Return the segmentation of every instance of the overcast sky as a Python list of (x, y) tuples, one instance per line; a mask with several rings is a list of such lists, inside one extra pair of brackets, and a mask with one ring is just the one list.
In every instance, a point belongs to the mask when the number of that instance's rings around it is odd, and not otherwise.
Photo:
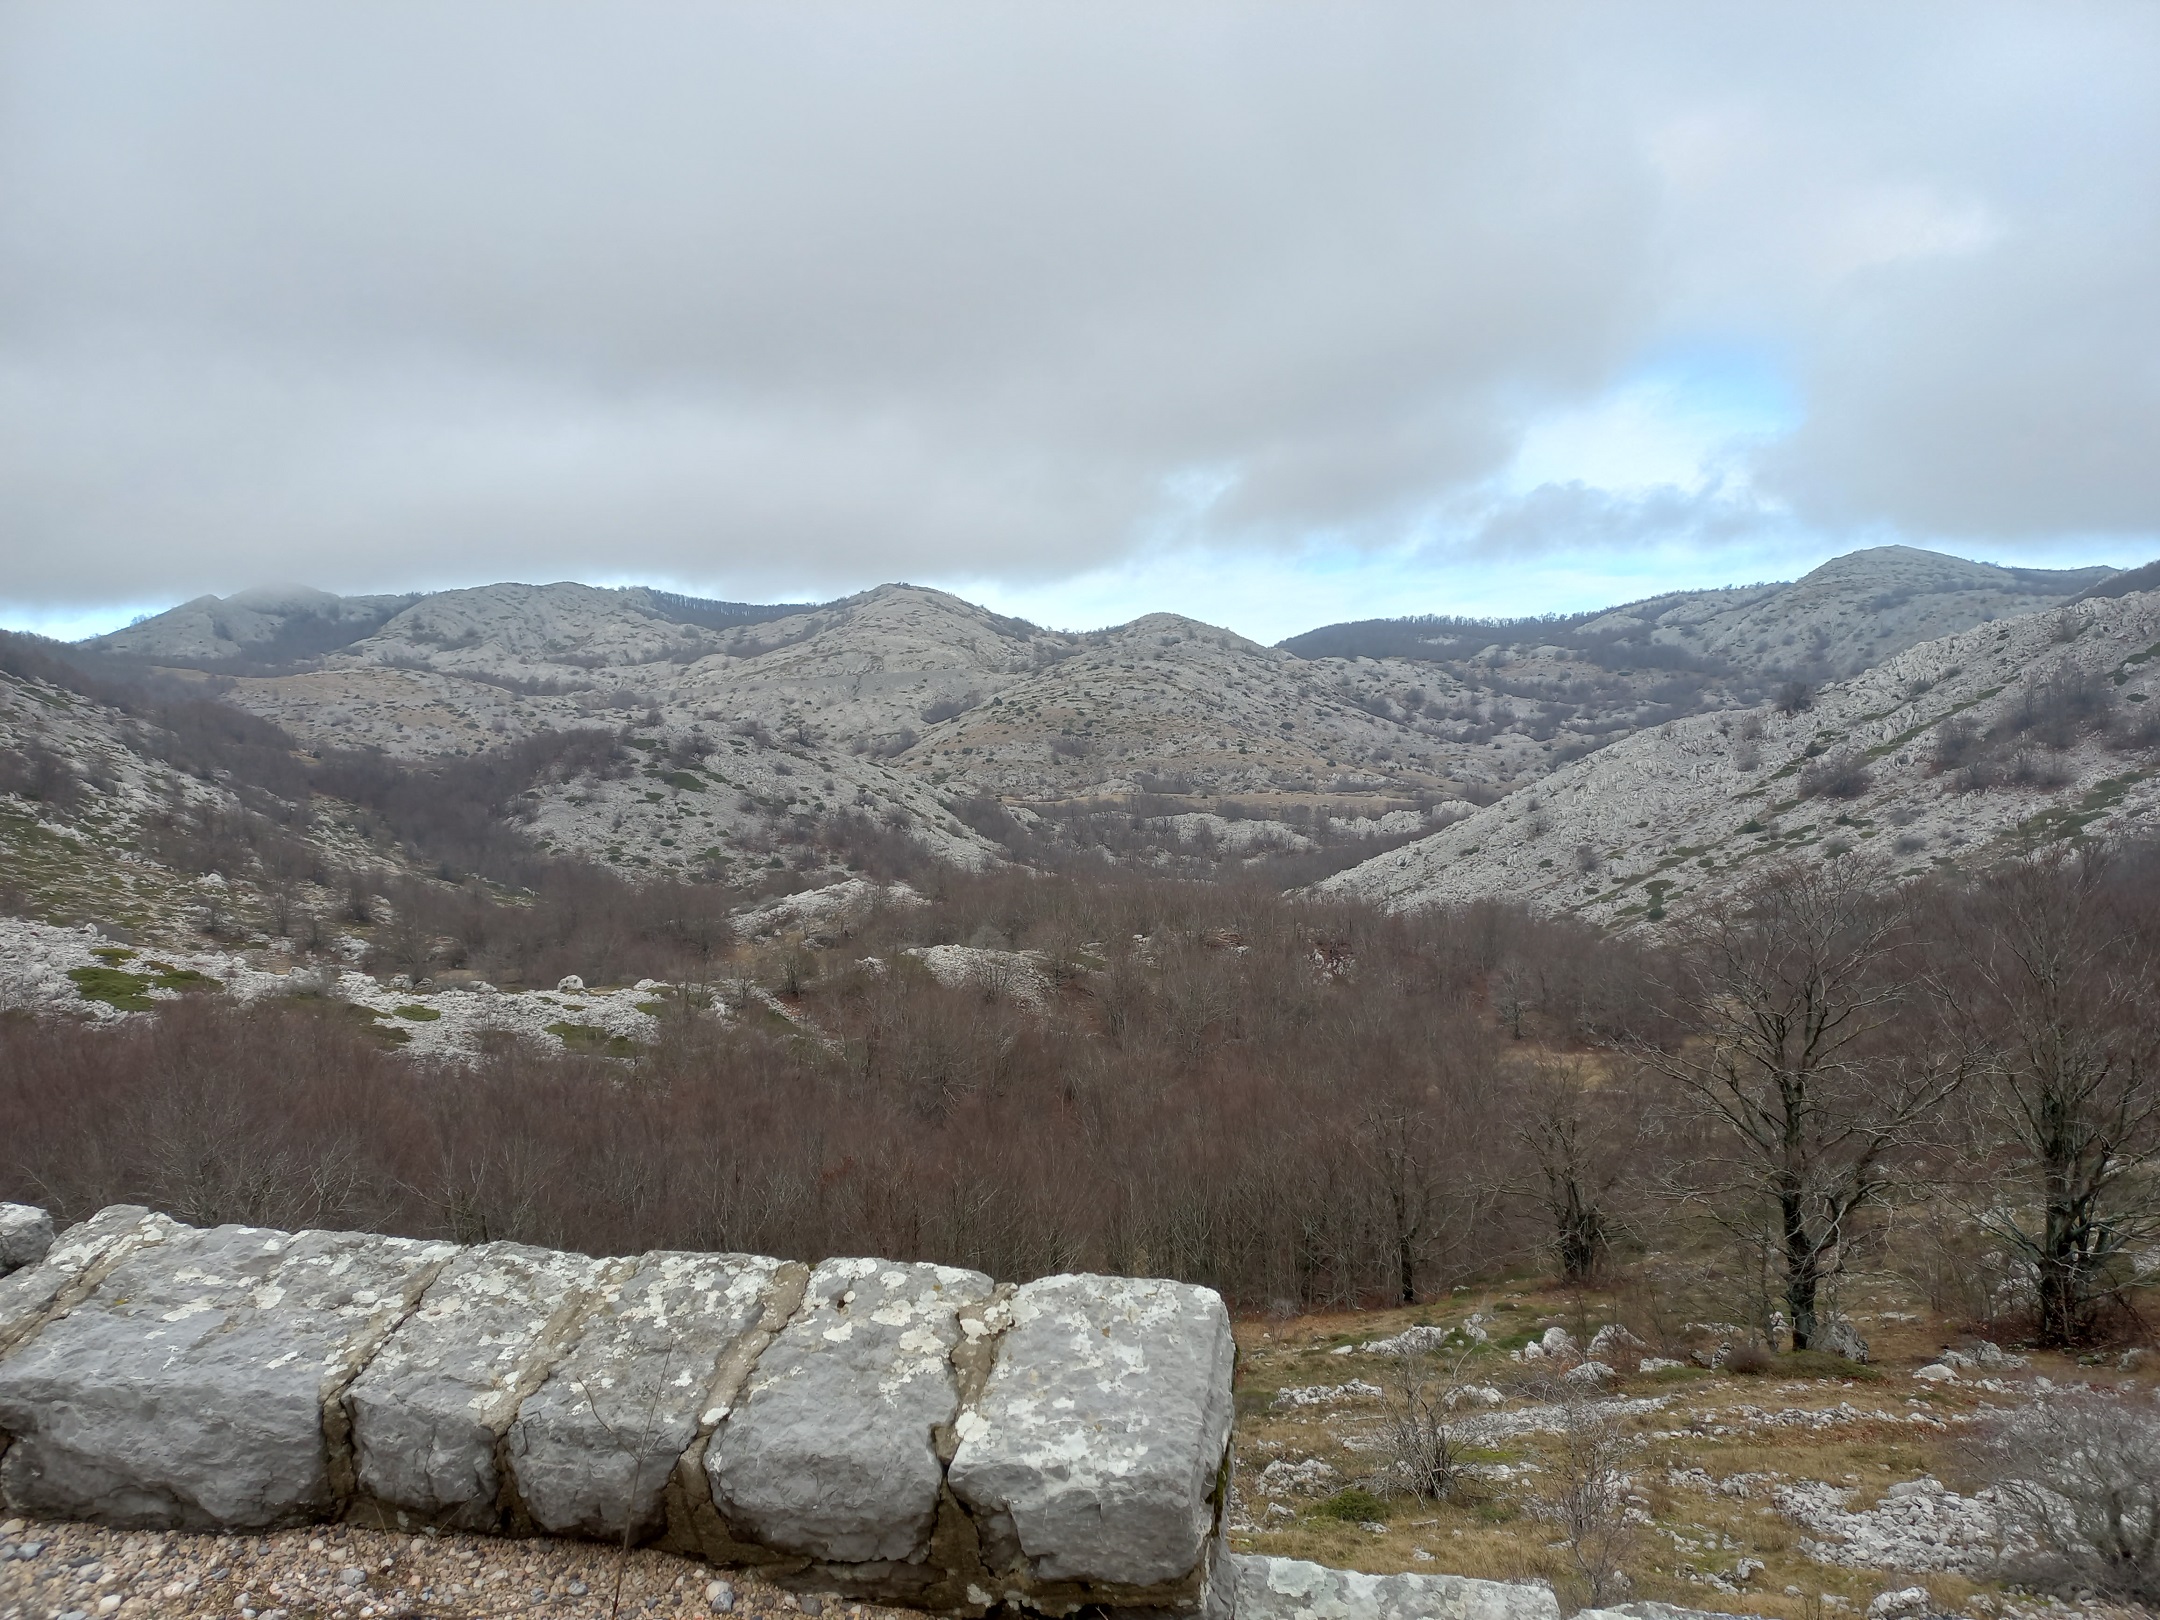
[(1853, 546), (1902, 541), (2010, 562), (2139, 562), (2160, 553), (2160, 8), (2149, 4), (1432, 4), (697, 4), (0, 2), (0, 621), (78, 634), (193, 595), (287, 580), (358, 592), (522, 579), (657, 583), (728, 598), (805, 599), (911, 578), (1070, 628), (1174, 608), (1269, 639), (1328, 620), (1402, 612), (1566, 610), (1678, 586), (1785, 577)]

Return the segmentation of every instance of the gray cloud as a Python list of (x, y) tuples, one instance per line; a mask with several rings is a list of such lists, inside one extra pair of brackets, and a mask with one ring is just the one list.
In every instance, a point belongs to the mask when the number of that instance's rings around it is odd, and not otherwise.
[[(1593, 397), (1663, 348), (1710, 340), (1773, 354), (1794, 373), (1806, 418), (1754, 471), (1803, 522), (1985, 538), (2160, 530), (2153, 353), (2160, 272), (2155, 14), (2138, 7), (1826, 7), (1774, 19), (1724, 6), (1299, 7), (118, 6), (0, 7), (0, 598), (61, 603), (222, 589), (293, 576), (348, 590), (499, 577), (655, 577), (746, 593), (847, 588), (891, 576), (1050, 580), (1163, 543), (1289, 548), (1322, 534), (1382, 546), (1477, 497), (1539, 413)], [(1472, 550), (1502, 556), (1640, 537), (1643, 500), (1560, 490), (1481, 518)], [(1731, 516), (1695, 514), (1689, 534), (1714, 551)]]

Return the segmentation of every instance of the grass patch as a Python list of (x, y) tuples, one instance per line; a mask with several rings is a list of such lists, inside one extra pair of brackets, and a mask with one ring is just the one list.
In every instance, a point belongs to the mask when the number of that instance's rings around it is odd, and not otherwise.
[(70, 969), (67, 975), (76, 985), (80, 998), (100, 1002), (124, 1012), (149, 1011), (156, 1005), (147, 993), (152, 987), (186, 993), (222, 989), (222, 981), (194, 970), (150, 961), (147, 973), (129, 972), (113, 966)]
[(389, 1049), (404, 1046), (411, 1038), (408, 1030), (383, 1022), (387, 1016), (374, 1008), (329, 996), (319, 997), (294, 997), (292, 1005), (312, 1009), (321, 1016), (352, 1025), (379, 1045)]
[(182, 992), (196, 992), (223, 989), (222, 981), (194, 969), (177, 967), (152, 960), (144, 965), (153, 972), (153, 983), (161, 988)]
[(625, 1037), (612, 1035), (606, 1030), (596, 1026), (558, 1021), (545, 1026), (547, 1031), (562, 1040), (565, 1047), (571, 1051), (619, 1057), (633, 1056), (638, 1050), (637, 1043)]
[(418, 1004), (410, 1004), (397, 1007), (394, 1011), (398, 1017), (417, 1022), (429, 1022), (438, 1020), (442, 1015), (438, 1009)]
[(146, 994), (151, 982), (145, 975), (129, 973), (113, 967), (81, 967), (69, 970), (67, 976), (76, 984), (79, 996), (86, 1001), (101, 1002), (118, 1010), (127, 1012), (151, 1010), (154, 1004)]
[(1351, 1486), (1338, 1491), (1312, 1508), (1314, 1516), (1349, 1523), (1360, 1523), (1386, 1520), (1392, 1510), (1388, 1502), (1361, 1487)]
[(1774, 1375), (1787, 1378), (1848, 1380), (1878, 1383), (1884, 1376), (1882, 1369), (1823, 1351), (1805, 1350), (1782, 1353), (1775, 1358)]
[(109, 946), (93, 949), (90, 953), (111, 968), (118, 968), (120, 964), (135, 957), (138, 953), (129, 947)]
[(1661, 1368), (1647, 1375), (1649, 1382), (1658, 1385), (1689, 1384), (1709, 1379), (1714, 1375), (1707, 1369), (1692, 1365)]

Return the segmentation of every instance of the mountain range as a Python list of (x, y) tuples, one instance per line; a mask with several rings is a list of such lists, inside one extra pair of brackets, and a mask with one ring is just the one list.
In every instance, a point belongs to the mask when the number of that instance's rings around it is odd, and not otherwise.
[[(1881, 851), (1901, 870), (2064, 825), (2142, 825), (2149, 816), (2151, 581), (2105, 568), (2030, 571), (1891, 546), (1845, 555), (1790, 583), (1669, 594), (1595, 613), (1510, 621), (1414, 618), (1325, 626), (1272, 647), (1169, 613), (1086, 634), (1048, 630), (923, 587), (895, 583), (827, 604), (749, 604), (559, 582), (348, 598), (294, 586), (201, 598), (53, 655), (192, 697), (309, 753), (368, 751), (426, 769), (476, 768), (567, 733), (604, 733), (623, 762), (605, 769), (540, 769), (497, 808), (539, 847), (640, 872), (769, 889), (775, 867), (797, 884), (841, 876), (877, 838), (962, 867), (1109, 860), (1203, 877), (1238, 872), (1406, 905), (1499, 894), (1624, 920), (1729, 882), (1768, 852), (1842, 843)], [(138, 861), (132, 821), (228, 790), (160, 763), (154, 725), (18, 661), (0, 687), (0, 752), (89, 785), (64, 808), (19, 781), (0, 805), (0, 837), (105, 841)], [(2074, 723), (2027, 713), (2057, 699), (2083, 708)], [(1858, 761), (1845, 780), (1825, 788), (1828, 765)]]

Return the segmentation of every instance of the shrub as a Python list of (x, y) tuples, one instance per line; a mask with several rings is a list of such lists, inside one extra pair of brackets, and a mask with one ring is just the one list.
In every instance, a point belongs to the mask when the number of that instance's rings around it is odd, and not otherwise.
[(1317, 1516), (1348, 1523), (1364, 1523), (1384, 1520), (1390, 1512), (1389, 1505), (1382, 1499), (1361, 1487), (1351, 1486), (1338, 1491), (1315, 1506), (1313, 1512)]
[(1872, 777), (1865, 758), (1857, 752), (1841, 751), (1810, 763), (1799, 772), (1797, 791), (1801, 800), (1819, 797), (1839, 800), (1849, 800), (1864, 796), (1872, 784)]
[(1762, 1345), (1750, 1343), (1731, 1347), (1723, 1358), (1722, 1367), (1728, 1372), (1743, 1376), (1760, 1376), (1775, 1370), (1778, 1361), (1772, 1352)]
[(1625, 1468), (1632, 1447), (1613, 1408), (1574, 1392), (1561, 1403), (1561, 1448), (1549, 1466), (1539, 1506), (1544, 1517), (1557, 1525), (1572, 1562), (1587, 1589), (1588, 1607), (1599, 1608), (1623, 1576), (1622, 1565), (1637, 1541), (1637, 1527), (1628, 1515), (1631, 1482)]
[(2008, 1570), (2021, 1581), (2072, 1596), (2089, 1591), (2116, 1602), (2149, 1605), (2160, 1601), (2160, 1416), (2100, 1394), (2058, 1394), (2013, 1411), (1984, 1432), (1975, 1450), (1979, 1471), (1995, 1488)]
[(1383, 1447), (1388, 1460), (1388, 1481), (1424, 1502), (1440, 1501), (1452, 1492), (1461, 1474), (1461, 1443), (1452, 1426), (1450, 1399), (1458, 1388), (1455, 1380), (1439, 1378), (1426, 1358), (1408, 1351), (1398, 1354), (1383, 1377)]

